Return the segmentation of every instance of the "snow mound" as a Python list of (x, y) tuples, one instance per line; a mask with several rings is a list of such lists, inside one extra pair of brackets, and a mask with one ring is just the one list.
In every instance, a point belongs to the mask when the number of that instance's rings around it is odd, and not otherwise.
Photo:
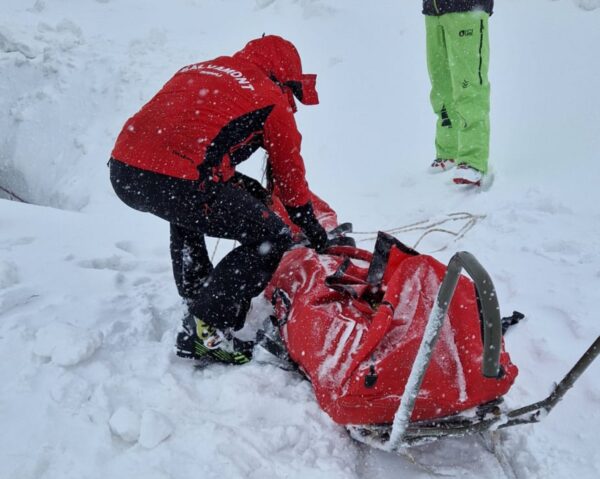
[(60, 366), (72, 366), (82, 362), (91, 357), (94, 353), (102, 344), (103, 336), (101, 332), (85, 330), (69, 324), (61, 323), (53, 323), (38, 330), (35, 337), (34, 350), (35, 354), (42, 357), (48, 358), (54, 363)]
[(6, 28), (0, 28), (0, 52), (11, 53), (20, 53), (26, 58), (30, 59), (35, 58), (36, 54), (29, 46), (15, 39), (12, 33)]

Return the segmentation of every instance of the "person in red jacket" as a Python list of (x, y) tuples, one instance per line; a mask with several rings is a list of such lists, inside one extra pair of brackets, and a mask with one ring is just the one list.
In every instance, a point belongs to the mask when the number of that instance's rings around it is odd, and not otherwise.
[[(301, 227), (312, 247), (321, 251), (327, 246), (327, 234), (315, 217), (310, 198), (301, 151), (301, 137), (292, 114), (296, 111), (295, 98), (307, 105), (317, 104), (316, 75), (303, 74), (300, 56), (292, 43), (280, 37), (271, 35), (250, 41), (243, 49), (232, 56), (223, 56), (181, 68), (143, 108), (126, 122), (118, 137), (109, 162), (111, 182), (118, 197), (132, 208), (158, 216), (170, 223), (172, 265), (178, 292), (187, 303), (190, 314), (185, 318), (177, 339), (176, 352), (179, 356), (197, 359), (212, 359), (235, 364), (246, 363), (251, 357), (250, 344), (234, 338), (231, 332), (242, 328), (252, 298), (263, 290), (292, 241), (290, 229), (265, 203), (253, 186), (259, 183), (235, 171), (236, 167), (260, 147), (266, 149), (272, 186), (283, 202), (293, 222)], [(206, 249), (204, 235), (235, 240), (240, 244), (213, 268)]]

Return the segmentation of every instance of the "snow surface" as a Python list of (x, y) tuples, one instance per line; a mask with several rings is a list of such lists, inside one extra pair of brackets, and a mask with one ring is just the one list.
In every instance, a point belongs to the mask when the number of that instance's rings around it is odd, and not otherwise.
[[(214, 366), (200, 372), (173, 356), (172, 347), (182, 311), (171, 276), (166, 223), (128, 209), (115, 198), (107, 178), (106, 160), (122, 124), (181, 66), (234, 51), (264, 32), (282, 34), (297, 43), (307, 71), (319, 73), (320, 107), (302, 108), (298, 115), (310, 185), (361, 232), (389, 229), (462, 211), (486, 216), (457, 241), (442, 233), (427, 236), (418, 247), (425, 252), (448, 246), (435, 256), (446, 262), (456, 250), (470, 250), (492, 274), (505, 315), (517, 308), (528, 316), (507, 338), (507, 347), (521, 372), (506, 401), (515, 406), (543, 398), (597, 335), (600, 280), (600, 56), (600, 0), (502, 0), (491, 20), (492, 162), (497, 176), (492, 189), (482, 194), (456, 189), (447, 175), (429, 176), (424, 172), (433, 156), (433, 116), (430, 111), (420, 2), (337, 0), (171, 0), (1, 0), (0, 31), (0, 186), (32, 205), (0, 199), (0, 479), (99, 478), (399, 478), (459, 477), (464, 478), (600, 478), (600, 365), (594, 364), (543, 423), (502, 432), (492, 453), (478, 438), (454, 440), (413, 449), (411, 457), (390, 455), (356, 444), (319, 409), (309, 384), (293, 373), (254, 363), (241, 367)], [(242, 171), (258, 176), (262, 162), (259, 154)], [(417, 240), (420, 231), (401, 236), (408, 244)], [(251, 311), (251, 322), (258, 323), (263, 307)], [(370, 248), (372, 235), (356, 235)], [(232, 246), (220, 242), (217, 258)]]

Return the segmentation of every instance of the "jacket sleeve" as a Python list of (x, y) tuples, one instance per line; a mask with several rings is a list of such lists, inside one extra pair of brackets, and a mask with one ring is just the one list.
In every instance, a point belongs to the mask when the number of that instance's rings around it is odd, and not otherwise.
[(310, 199), (310, 193), (305, 176), (305, 166), (300, 152), (302, 138), (297, 128), (292, 111), (282, 104), (278, 103), (265, 123), (264, 130), (264, 146), (269, 156), (269, 163), (271, 168), (273, 183), (284, 205), (295, 207), (305, 205)]

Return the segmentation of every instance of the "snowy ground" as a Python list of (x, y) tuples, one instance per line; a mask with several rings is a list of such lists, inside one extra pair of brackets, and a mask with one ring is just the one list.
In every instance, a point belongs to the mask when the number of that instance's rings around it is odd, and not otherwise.
[[(264, 32), (284, 35), (298, 44), (307, 71), (319, 73), (320, 107), (300, 109), (298, 117), (311, 187), (361, 232), (392, 228), (461, 211), (486, 216), (456, 243), (447, 235), (428, 236), (419, 247), (424, 253), (449, 246), (435, 255), (445, 262), (456, 250), (471, 250), (493, 275), (505, 314), (517, 308), (529, 318), (507, 337), (507, 346), (521, 373), (507, 399), (512, 406), (543, 398), (599, 333), (597, 313), (600, 285), (600, 60), (600, 0), (502, 0), (491, 20), (492, 159), (497, 181), (486, 193), (458, 191), (445, 176), (431, 177), (424, 172), (432, 156), (433, 117), (428, 106), (428, 82), (424, 60), (424, 28), (418, 2), (338, 0), (172, 0), (3, 0), (0, 30), (0, 186), (33, 204), (0, 200), (0, 478), (187, 478), (191, 477), (386, 478), (398, 477), (599, 478), (600, 366), (595, 363), (551, 415), (540, 424), (504, 433), (495, 456), (474, 440), (449, 441), (412, 450), (413, 458), (392, 456), (357, 445), (318, 408), (308, 383), (291, 373), (257, 363), (235, 368), (216, 366), (200, 372), (177, 360), (171, 350), (182, 310), (171, 277), (166, 223), (128, 209), (115, 198), (107, 179), (106, 161), (122, 123), (182, 65), (234, 51)], [(243, 170), (258, 175), (262, 161), (259, 155)], [(258, 302), (250, 318), (257, 322), (262, 311)], [(411, 233), (400, 238), (413, 243), (419, 234)], [(356, 237), (370, 248), (369, 234)], [(221, 243), (217, 257), (231, 246)]]

